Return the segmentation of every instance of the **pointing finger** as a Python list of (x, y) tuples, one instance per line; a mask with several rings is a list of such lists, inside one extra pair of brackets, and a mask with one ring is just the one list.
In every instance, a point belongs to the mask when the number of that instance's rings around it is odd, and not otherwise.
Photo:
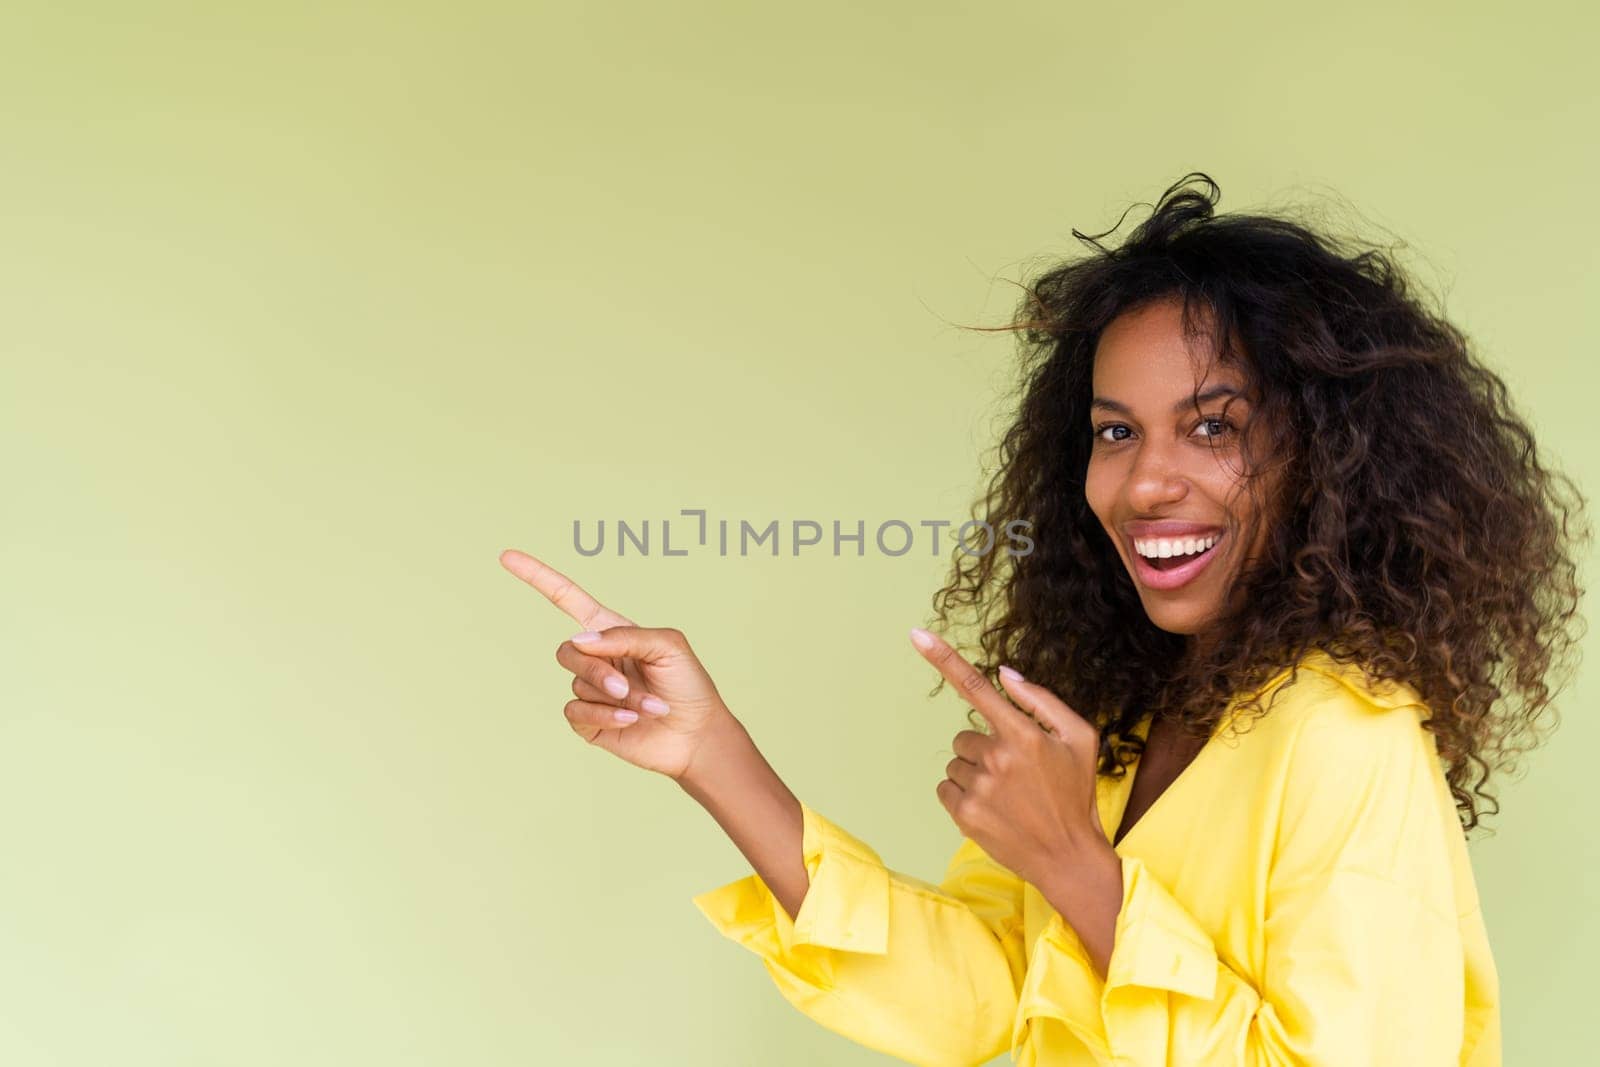
[(1033, 714), (1038, 721), (1049, 727), (1051, 733), (1060, 740), (1076, 742), (1097, 741), (1098, 731), (1076, 711), (1045, 687), (1029, 681), (1013, 668), (1001, 665), (999, 672), (1002, 684), (1018, 706)]
[(574, 581), (534, 557), (515, 549), (507, 549), (498, 557), (503, 567), (540, 592), (552, 603), (588, 629), (599, 629), (622, 625), (631, 625), (631, 621), (601, 604)]
[(924, 629), (916, 628), (911, 631), (911, 640), (920, 652), (1000, 734), (1019, 732), (1025, 727), (1036, 729), (1025, 714), (1015, 706), (974, 667), (941, 638)]

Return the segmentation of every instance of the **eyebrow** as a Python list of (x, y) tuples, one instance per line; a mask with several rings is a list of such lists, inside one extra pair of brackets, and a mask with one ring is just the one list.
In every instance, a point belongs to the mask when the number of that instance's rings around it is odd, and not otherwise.
[[(1242, 397), (1242, 393), (1237, 389), (1228, 385), (1218, 385), (1210, 388), (1191, 398), (1186, 398), (1177, 402), (1171, 410), (1174, 415), (1180, 414), (1194, 406), (1221, 397)], [(1132, 412), (1129, 408), (1115, 400), (1097, 395), (1092, 398), (1090, 409), (1103, 409), (1122, 413), (1131, 416)]]

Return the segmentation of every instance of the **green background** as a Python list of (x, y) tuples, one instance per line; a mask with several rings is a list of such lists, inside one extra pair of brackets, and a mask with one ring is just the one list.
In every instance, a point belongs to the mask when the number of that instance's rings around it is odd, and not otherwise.
[[(1013, 341), (960, 328), (1003, 323), (1027, 277), (1193, 168), (1220, 181), (1223, 210), (1324, 204), (1322, 218), (1392, 241), (1509, 382), (1554, 463), (1595, 484), (1596, 94), (1593, 8), (1559, 4), (585, 3), (471, 3), (8, 3), (0, 20), (0, 389), (5, 605), (0, 631), (0, 1062), (18, 1065), (863, 1064), (889, 1061), (819, 1028), (780, 999), (755, 957), (717, 935), (689, 898), (749, 872), (717, 826), (675, 786), (581, 744), (561, 716), (569, 678), (552, 653), (577, 627), (496, 564), (508, 545), (542, 556), (638, 622), (684, 629), (737, 713), (797, 794), (877, 847), (891, 867), (936, 880), (959, 836), (934, 794), (964, 710), (908, 645), (949, 562), (925, 546), (906, 556), (578, 556), (571, 523), (664, 518), (695, 506), (736, 522), (964, 519), (1004, 412)], [(1504, 988), (1507, 1063), (1574, 1062), (1598, 953), (1591, 755), (1600, 740), (1592, 669), (1563, 697), (1564, 727), (1503, 789), (1496, 834), (1471, 846)]]

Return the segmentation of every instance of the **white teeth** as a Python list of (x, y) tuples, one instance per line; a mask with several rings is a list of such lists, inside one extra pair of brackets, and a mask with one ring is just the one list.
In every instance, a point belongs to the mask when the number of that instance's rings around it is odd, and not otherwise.
[(1147, 558), (1169, 558), (1175, 556), (1189, 555), (1202, 552), (1216, 543), (1219, 535), (1214, 535), (1203, 538), (1151, 539), (1135, 540), (1134, 545), (1137, 552)]

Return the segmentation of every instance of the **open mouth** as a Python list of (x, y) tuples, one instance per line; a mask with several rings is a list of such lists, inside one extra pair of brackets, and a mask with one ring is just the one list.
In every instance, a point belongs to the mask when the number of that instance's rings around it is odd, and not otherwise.
[(1179, 556), (1174, 556), (1163, 558), (1142, 557), (1149, 564), (1157, 570), (1166, 571), (1174, 570), (1203, 556), (1210, 552), (1215, 550), (1216, 546), (1214, 543), (1203, 551)]
[(1203, 551), (1164, 558), (1148, 558), (1133, 552), (1135, 576), (1146, 587), (1158, 590), (1170, 590), (1185, 585), (1199, 575), (1217, 554), (1226, 537), (1226, 532), (1218, 534), (1214, 543)]

